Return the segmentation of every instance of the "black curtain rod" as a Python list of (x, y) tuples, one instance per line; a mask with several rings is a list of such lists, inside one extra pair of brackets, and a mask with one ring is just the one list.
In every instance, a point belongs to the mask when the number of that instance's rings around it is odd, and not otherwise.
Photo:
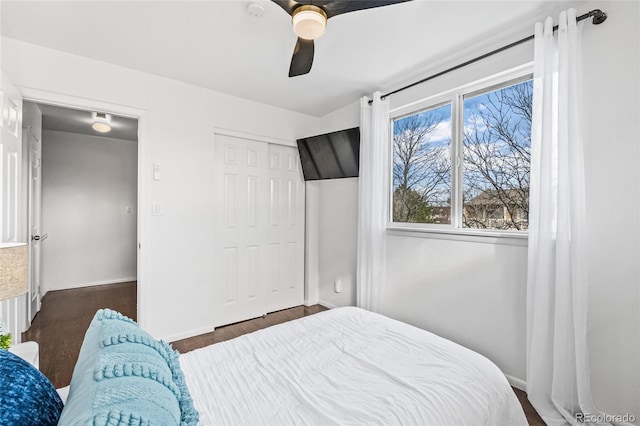
[[(535, 38), (533, 34), (526, 37), (499, 48), (467, 61), (437, 73), (413, 83), (390, 92), (382, 95), (380, 99), (384, 99), (387, 97), (438, 77), (466, 66), (513, 47), (531, 40)], [(607, 18), (607, 14), (599, 9), (595, 9), (576, 18), (577, 22), (593, 17), (592, 23), (596, 25), (603, 23)], [(553, 30), (554, 31), (558, 30), (558, 25), (554, 25)], [(369, 104), (370, 106), (374, 100), (369, 100)]]

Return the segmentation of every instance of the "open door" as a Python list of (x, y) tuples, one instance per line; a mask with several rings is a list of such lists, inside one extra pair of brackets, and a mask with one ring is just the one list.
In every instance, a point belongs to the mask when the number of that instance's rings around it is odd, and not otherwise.
[(41, 142), (33, 131), (30, 125), (24, 135), (26, 142), (25, 146), (29, 148), (29, 185), (28, 192), (29, 196), (28, 211), (28, 220), (30, 255), (30, 272), (29, 307), (29, 320), (31, 322), (40, 308), (41, 294), (41, 242), (48, 237), (45, 233), (41, 236)]

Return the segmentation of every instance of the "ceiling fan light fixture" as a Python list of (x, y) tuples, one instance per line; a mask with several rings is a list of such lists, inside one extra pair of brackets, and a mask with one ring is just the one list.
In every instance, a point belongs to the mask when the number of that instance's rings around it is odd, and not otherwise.
[(107, 133), (111, 131), (111, 115), (102, 113), (92, 112), (92, 122), (93, 120), (92, 127), (94, 131), (101, 133)]
[(321, 8), (313, 5), (303, 5), (294, 10), (292, 17), (292, 22), (295, 33), (301, 38), (308, 40), (313, 40), (324, 34), (327, 21), (327, 15)]

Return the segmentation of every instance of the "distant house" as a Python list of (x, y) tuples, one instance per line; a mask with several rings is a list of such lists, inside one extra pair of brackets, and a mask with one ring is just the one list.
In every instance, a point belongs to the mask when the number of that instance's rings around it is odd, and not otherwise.
[(488, 228), (522, 230), (528, 229), (528, 218), (529, 190), (528, 189), (490, 190), (485, 190), (464, 204), (463, 216), (466, 227), (474, 228)]
[(451, 210), (450, 206), (431, 206), (430, 223), (439, 224), (451, 224)]

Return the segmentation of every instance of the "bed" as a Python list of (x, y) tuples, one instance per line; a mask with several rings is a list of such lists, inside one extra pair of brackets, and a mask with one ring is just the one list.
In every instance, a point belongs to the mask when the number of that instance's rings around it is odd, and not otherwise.
[(350, 307), (330, 310), (262, 330), (180, 355), (167, 344), (154, 339), (129, 318), (108, 309), (98, 311), (86, 333), (64, 405), (47, 379), (28, 363), (15, 357), (0, 365), (15, 378), (9, 383), (8, 374), (0, 376), (4, 389), (11, 386), (11, 391), (0, 399), (0, 424), (79, 425), (265, 425), (323, 425), (372, 424), (397, 425), (526, 425), (527, 421), (516, 397), (501, 371), (485, 357), (431, 333), (365, 310)]
[(269, 328), (181, 355), (179, 360), (202, 425), (265, 424), (318, 424), (484, 425), (526, 425), (527, 421), (516, 397), (501, 371), (485, 357), (452, 342), (420, 329), (362, 309), (350, 307), (331, 310)]

